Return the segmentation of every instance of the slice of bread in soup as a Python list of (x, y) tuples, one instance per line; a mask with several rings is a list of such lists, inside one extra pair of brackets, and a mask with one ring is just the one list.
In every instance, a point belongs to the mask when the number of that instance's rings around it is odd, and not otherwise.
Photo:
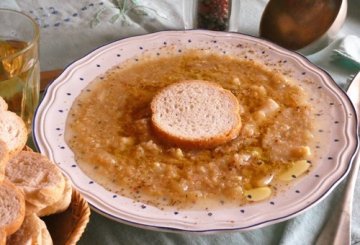
[(239, 112), (239, 104), (237, 98), (228, 90), (224, 89), (219, 85), (215, 83), (201, 80), (188, 80), (169, 85), (161, 90), (153, 99), (151, 103), (152, 119), (152, 124), (155, 134), (162, 140), (168, 143), (187, 148), (211, 148), (225, 143), (237, 137), (241, 128), (241, 120)]

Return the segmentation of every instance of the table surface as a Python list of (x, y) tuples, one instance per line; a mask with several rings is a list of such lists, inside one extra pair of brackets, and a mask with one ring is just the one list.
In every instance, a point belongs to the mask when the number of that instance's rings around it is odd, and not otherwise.
[[(0, 2), (0, 7), (20, 10), (25, 12), (37, 20), (41, 28), (40, 51), (40, 61), (42, 69), (42, 81), (43, 87), (57, 76), (70, 64), (98, 47), (122, 38), (167, 29), (184, 29), (184, 20), (183, 1), (157, 0), (138, 0), (133, 2), (146, 6), (152, 18), (144, 17), (125, 16), (125, 21), (110, 22), (123, 1), (98, 0), (66, 1), (30, 0), (26, 1), (4, 0)], [(146, 230), (115, 222), (93, 212), (88, 226), (78, 244), (315, 244), (318, 236), (323, 232), (327, 233), (329, 240), (323, 244), (331, 244), (331, 231), (325, 229), (326, 224), (332, 224), (339, 214), (338, 206), (341, 201), (344, 186), (342, 182), (327, 198), (307, 211), (290, 220), (266, 227), (245, 232), (237, 232), (203, 235), (184, 233), (169, 233)], [(359, 67), (350, 65), (334, 58), (330, 47), (308, 57), (313, 63), (328, 71), (339, 85), (343, 85), (347, 82), (349, 77), (359, 71)], [(243, 33), (257, 36), (260, 17), (268, 0), (244, 0), (240, 1), (239, 17), (237, 21), (237, 31)], [(360, 0), (350, 0), (347, 19), (338, 37), (352, 34), (360, 36)], [(358, 186), (355, 191), (355, 198), (353, 214), (352, 239), (352, 244), (360, 243), (360, 208), (358, 204), (360, 200), (360, 190)]]

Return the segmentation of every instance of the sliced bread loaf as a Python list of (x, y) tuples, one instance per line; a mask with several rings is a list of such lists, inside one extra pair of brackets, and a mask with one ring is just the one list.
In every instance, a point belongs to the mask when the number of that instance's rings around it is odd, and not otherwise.
[(197, 148), (210, 148), (227, 142), (237, 137), (241, 128), (241, 122), (238, 99), (228, 90), (224, 89), (218, 84), (200, 80), (192, 80), (176, 83), (168, 86), (161, 90), (153, 99), (151, 103), (152, 119), (152, 123), (154, 131), (161, 139), (172, 144), (184, 147)]
[(7, 245), (18, 245), (22, 244), (37, 245), (49, 245), (53, 244), (50, 234), (47, 228), (45, 223), (38, 217), (34, 214), (30, 214), (25, 218), (23, 223), (19, 230), (8, 238)]
[(22, 150), (26, 143), (28, 134), (26, 126), (22, 119), (14, 113), (9, 111), (0, 111), (0, 139), (6, 143), (10, 153), (10, 156), (14, 156)]
[(25, 201), (23, 193), (13, 184), (6, 179), (0, 185), (0, 230), (2, 230), (6, 233), (7, 237), (17, 231), (20, 227), (24, 219), (25, 215)]
[(61, 172), (55, 164), (51, 162), (48, 158), (36, 152), (23, 151), (10, 160), (6, 167), (6, 177), (11, 181), (19, 188), (23, 190), (26, 200), (26, 213), (29, 214), (33, 212), (36, 213), (44, 208), (53, 204), (61, 198), (65, 187), (65, 181)]
[(59, 200), (53, 204), (44, 208), (44, 209), (38, 211), (38, 213), (37, 213), (39, 217), (47, 216), (53, 214), (62, 212), (66, 210), (69, 206), (71, 202), (72, 194), (72, 185), (70, 180), (66, 177), (64, 177), (65, 179), (65, 187), (63, 192)]
[(8, 164), (9, 158), (9, 152), (7, 146), (7, 144), (1, 140), (0, 141), (0, 185), (3, 180), (5, 175), (5, 169), (7, 162)]

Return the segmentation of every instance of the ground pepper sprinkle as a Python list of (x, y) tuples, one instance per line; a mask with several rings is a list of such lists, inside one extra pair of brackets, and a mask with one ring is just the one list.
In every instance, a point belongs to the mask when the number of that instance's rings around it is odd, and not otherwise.
[(228, 29), (231, 9), (231, 0), (198, 0), (197, 23), (198, 28), (202, 29), (206, 29), (220, 31), (224, 31)]

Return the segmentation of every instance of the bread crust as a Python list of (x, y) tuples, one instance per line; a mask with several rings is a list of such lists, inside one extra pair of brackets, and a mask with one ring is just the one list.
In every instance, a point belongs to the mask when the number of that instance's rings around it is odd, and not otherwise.
[(33, 212), (37, 213), (48, 206), (53, 204), (61, 198), (64, 191), (65, 185), (64, 177), (58, 167), (47, 158), (39, 153), (27, 151), (23, 151), (8, 162), (6, 169), (6, 176), (9, 180), (14, 182), (14, 184), (24, 192), (26, 201), (26, 213), (29, 214)]
[(0, 111), (0, 139), (4, 141), (7, 145), (8, 149), (9, 149), (10, 157), (12, 157), (16, 155), (23, 149), (26, 144), (28, 136), (28, 132), (25, 124), (23, 120), (17, 115), (13, 112), (9, 111)]
[(6, 234), (4, 230), (0, 230), (0, 245), (6, 245), (6, 241), (7, 239)]
[(8, 109), (8, 105), (4, 99), (2, 99), (4, 98), (0, 96), (0, 111), (7, 111)]
[(8, 243), (11, 244), (22, 244), (43, 245), (48, 245), (53, 244), (50, 234), (46, 226), (45, 222), (40, 219), (37, 215), (33, 213), (25, 217), (24, 221), (22, 225), (19, 230), (8, 238)]
[(169, 144), (186, 149), (210, 149), (226, 143), (234, 139), (238, 136), (239, 133), (241, 128), (241, 124), (238, 126), (233, 130), (227, 134), (216, 136), (218, 137), (214, 137), (203, 139), (189, 139), (182, 137), (174, 136), (165, 132), (159, 127), (157, 125), (153, 124), (153, 132), (158, 136), (159, 140), (166, 144)]
[(6, 143), (1, 140), (0, 141), (0, 185), (4, 179), (5, 175), (5, 170), (7, 162), (8, 164), (9, 158), (9, 151), (7, 147)]
[[(188, 81), (183, 81), (179, 83), (175, 83), (168, 86), (163, 89), (157, 94), (154, 97), (151, 103), (152, 118), (151, 116), (152, 127), (154, 134), (162, 141), (169, 144), (184, 148), (212, 148), (230, 141), (237, 137), (241, 129), (241, 118), (239, 112), (239, 104), (237, 98), (228, 90), (224, 89), (218, 84), (211, 82), (200, 80), (190, 80)], [(163, 95), (163, 93), (176, 88), (179, 84), (194, 83), (194, 82), (203, 84), (221, 91), (224, 95), (229, 101), (233, 105), (234, 109), (232, 112), (236, 122), (231, 129), (226, 132), (221, 133), (211, 137), (202, 137), (196, 138), (176, 135), (164, 129), (163, 127), (156, 119), (157, 114), (160, 113), (157, 109), (160, 102), (160, 99)]]
[[(0, 205), (2, 204), (4, 199), (11, 200), (17, 202), (18, 208), (17, 207), (17, 212), (16, 214), (12, 213), (14, 216), (11, 221), (9, 221), (5, 223), (1, 223), (1, 220), (0, 223), (0, 230), (3, 229), (7, 236), (8, 236), (14, 233), (19, 229), (23, 222), (25, 215), (25, 199), (23, 193), (12, 183), (6, 179), (5, 179), (1, 185), (0, 184), (0, 188), (3, 188), (9, 190), (7, 193), (9, 194), (8, 196), (0, 195), (0, 201)], [(6, 209), (6, 207), (4, 207), (0, 206), (0, 210), (1, 209)], [(2, 201), (1, 199), (2, 197), (3, 199)]]
[(47, 216), (53, 214), (62, 212), (66, 210), (69, 206), (71, 202), (72, 194), (72, 184), (70, 180), (66, 177), (64, 175), (65, 183), (65, 187), (62, 195), (58, 201), (53, 204), (48, 206), (43, 209), (38, 211), (37, 214), (40, 217)]

